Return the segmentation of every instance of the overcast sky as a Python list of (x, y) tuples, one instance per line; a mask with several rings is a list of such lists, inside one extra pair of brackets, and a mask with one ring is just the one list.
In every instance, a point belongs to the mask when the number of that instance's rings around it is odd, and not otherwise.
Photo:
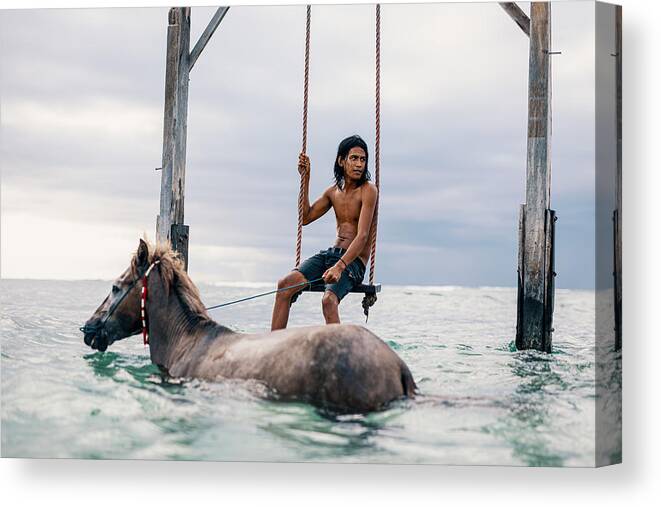
[[(0, 11), (2, 215), (1, 273), (4, 278), (111, 279), (123, 270), (144, 231), (153, 240), (159, 204), (162, 141), (167, 8)], [(528, 39), (496, 3), (382, 5), (382, 98), (381, 193), (376, 277), (381, 283), (489, 286), (515, 286), (518, 210), (525, 197), (528, 60)], [(274, 281), (293, 267), (298, 191), (297, 155), (300, 149), (305, 18), (304, 5), (281, 7), (232, 7), (190, 74), (185, 220), (190, 227), (190, 273), (195, 281)], [(563, 53), (553, 57), (553, 139), (552, 206), (558, 213), (556, 266), (558, 287), (592, 288), (594, 275), (594, 2), (552, 3), (553, 50)], [(308, 153), (312, 160), (311, 195), (315, 197), (332, 182), (333, 159), (340, 139), (357, 132), (374, 146), (374, 5), (313, 6)], [(332, 212), (304, 229), (303, 256), (308, 256), (333, 243), (335, 230)], [(192, 8), (192, 47), (216, 8)]]

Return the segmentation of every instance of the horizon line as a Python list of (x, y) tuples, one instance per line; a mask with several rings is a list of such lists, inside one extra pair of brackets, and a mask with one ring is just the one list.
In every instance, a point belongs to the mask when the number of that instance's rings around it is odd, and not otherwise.
[[(460, 289), (501, 289), (516, 290), (517, 286), (481, 285), (439, 284), (396, 283), (380, 283), (385, 287), (389, 286), (414, 289), (419, 288)], [(227, 280), (213, 281), (204, 280), (194, 283), (221, 287), (252, 288), (264, 288), (276, 286), (278, 284), (272, 282), (256, 281), (231, 281)], [(0, 281), (17, 281), (70, 282), (104, 282), (111, 283), (113, 279), (93, 278), (26, 278), (8, 277), (0, 276)], [(580, 287), (556, 287), (556, 290), (597, 291), (594, 287), (590, 288)]]

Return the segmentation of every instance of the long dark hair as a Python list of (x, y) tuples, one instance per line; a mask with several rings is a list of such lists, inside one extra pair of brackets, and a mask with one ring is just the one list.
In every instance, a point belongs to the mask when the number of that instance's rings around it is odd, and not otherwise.
[(344, 169), (339, 164), (338, 159), (340, 158), (344, 160), (346, 159), (350, 150), (355, 147), (363, 148), (366, 158), (364, 171), (357, 185), (360, 186), (367, 181), (370, 181), (371, 177), (368, 168), (368, 160), (369, 160), (367, 144), (359, 135), (354, 135), (344, 139), (339, 144), (334, 166), (334, 175), (336, 186), (342, 191), (344, 184)]

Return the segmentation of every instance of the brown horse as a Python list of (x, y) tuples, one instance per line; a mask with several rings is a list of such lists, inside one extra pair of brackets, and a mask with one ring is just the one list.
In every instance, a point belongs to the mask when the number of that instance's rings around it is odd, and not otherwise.
[[(414, 396), (416, 386), (408, 367), (389, 346), (368, 330), (360, 326), (338, 324), (290, 329), (254, 334), (237, 333), (213, 321), (205, 310), (197, 289), (185, 271), (180, 257), (168, 246), (160, 244), (152, 247), (142, 240), (128, 267), (115, 281), (110, 293), (82, 328), (85, 344), (103, 352), (114, 342), (141, 332), (148, 333), (151, 360), (171, 376), (212, 380), (227, 379), (253, 379), (265, 384), (274, 395), (281, 399), (297, 399), (339, 412), (364, 412), (381, 409), (395, 399)], [(145, 299), (144, 313), (141, 317), (141, 305)]]

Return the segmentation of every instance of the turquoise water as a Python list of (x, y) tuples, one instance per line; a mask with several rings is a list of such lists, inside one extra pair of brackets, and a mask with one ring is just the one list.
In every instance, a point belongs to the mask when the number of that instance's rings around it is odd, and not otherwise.
[[(390, 345), (408, 364), (422, 393), (414, 400), (400, 401), (381, 412), (363, 415), (328, 417), (307, 404), (263, 400), (261, 385), (235, 381), (211, 382), (164, 379), (152, 364), (139, 336), (115, 344), (104, 354), (85, 347), (78, 329), (109, 291), (109, 281), (81, 281), (73, 282), (2, 280), (2, 313), (0, 323), (2, 354), (2, 456), (7, 457), (41, 457), (343, 462), (485, 464), (557, 466), (594, 466), (595, 454), (595, 292), (556, 290), (554, 353), (516, 352), (513, 346), (516, 312), (516, 290), (507, 288), (416, 287), (386, 286), (372, 312), (367, 326)], [(253, 332), (269, 328), (272, 296), (210, 312), (217, 321), (238, 331)], [(200, 285), (201, 297), (208, 306), (270, 289), (250, 284), (230, 286)], [(320, 294), (304, 294), (294, 306), (290, 326), (321, 324)], [(340, 308), (344, 322), (364, 323), (359, 295), (349, 295)]]

